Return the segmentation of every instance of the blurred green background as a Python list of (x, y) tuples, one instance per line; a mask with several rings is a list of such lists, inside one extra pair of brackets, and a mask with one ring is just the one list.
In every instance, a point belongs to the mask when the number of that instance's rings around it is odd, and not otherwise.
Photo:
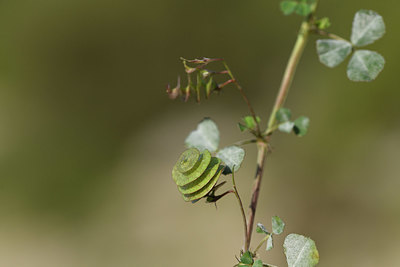
[[(300, 22), (297, 16), (284, 17), (279, 10), (279, 0), (229, 1), (210, 1), (159, 0), (149, 1), (19, 0), (0, 2), (0, 267), (93, 266), (233, 266), (242, 244), (242, 229), (240, 213), (233, 195), (220, 200), (218, 208), (201, 203), (194, 205), (183, 202), (171, 178), (171, 169), (183, 148), (183, 140), (203, 117), (212, 117), (220, 126), (222, 147), (248, 137), (238, 131), (236, 122), (248, 112), (238, 93), (232, 87), (200, 104), (170, 101), (164, 92), (167, 82), (175, 83), (177, 74), (183, 74), (179, 57), (224, 57), (245, 89), (256, 110), (265, 119), (270, 110)], [(383, 16), (387, 26), (387, 34), (370, 47), (386, 57), (386, 67), (376, 81), (371, 83), (352, 83), (345, 77), (346, 63), (331, 71), (318, 62), (312, 37), (300, 65), (287, 102), (295, 116), (306, 114), (311, 118), (310, 133), (302, 138), (278, 133), (273, 139), (274, 152), (268, 159), (256, 220), (270, 227), (270, 216), (279, 215), (287, 223), (286, 234), (294, 232), (310, 236), (316, 241), (323, 266), (400, 266), (400, 137), (400, 92), (398, 83), (399, 55), (400, 2), (363, 0), (341, 1), (321, 0), (319, 14), (330, 17), (333, 24), (330, 30), (344, 37), (349, 37), (354, 13), (362, 8), (375, 10)], [(249, 146), (244, 164), (237, 176), (239, 190), (247, 206), (255, 168), (255, 148)], [(264, 261), (284, 267), (283, 238), (277, 238), (274, 251), (262, 254)], [(253, 243), (261, 238), (255, 235)]]

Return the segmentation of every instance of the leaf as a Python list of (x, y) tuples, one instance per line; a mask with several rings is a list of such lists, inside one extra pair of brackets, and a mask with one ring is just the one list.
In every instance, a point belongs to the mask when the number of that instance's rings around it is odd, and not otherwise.
[(289, 121), (291, 117), (291, 113), (290, 109), (286, 108), (280, 108), (276, 113), (276, 115), (275, 115), (278, 122), (284, 122)]
[(319, 259), (319, 254), (314, 241), (301, 235), (295, 234), (290, 234), (285, 238), (284, 245), (284, 253), (285, 251), (288, 267), (313, 267), (318, 263)]
[(364, 46), (370, 44), (379, 39), (385, 34), (385, 25), (383, 19), (380, 15), (373, 11), (369, 10), (359, 10), (355, 15), (353, 22), (351, 40), (352, 43), (357, 46)]
[(260, 260), (256, 260), (252, 266), (253, 267), (263, 267), (263, 263), (262, 260), (258, 259)]
[(304, 116), (301, 116), (295, 120), (294, 123), (295, 125), (293, 129), (296, 135), (297, 135), (300, 137), (304, 136), (307, 133), (309, 125), (309, 118)]
[(320, 19), (316, 21), (316, 22), (318, 29), (324, 30), (325, 29), (329, 28), (331, 25), (330, 19), (328, 17), (324, 17)]
[(264, 225), (260, 223), (258, 223), (256, 228), (256, 232), (259, 233), (263, 233), (267, 235), (271, 234), (266, 230), (266, 229)]
[(284, 229), (285, 225), (285, 224), (280, 217), (276, 216), (273, 216), (271, 220), (272, 226), (272, 231), (273, 233), (278, 235), (282, 233)]
[(350, 61), (347, 68), (347, 75), (350, 80), (355, 81), (371, 81), (375, 79), (382, 70), (384, 68), (385, 62), (384, 58), (379, 54), (375, 52), (367, 50), (359, 50), (355, 52)]
[(220, 138), (218, 128), (214, 121), (208, 118), (203, 119), (198, 125), (196, 130), (192, 131), (186, 139), (185, 142), (186, 146), (190, 148), (193, 147), (198, 149), (202, 151), (206, 149), (212, 152), (216, 151), (218, 147)]
[[(253, 117), (254, 116), (247, 116), (243, 118), (243, 120), (245, 123), (247, 128), (252, 129), (254, 129), (256, 126), (256, 122)], [(257, 115), (256, 120), (257, 118), (257, 123), (261, 122), (260, 121), (260, 119)]]
[(317, 40), (317, 53), (319, 57), (320, 62), (327, 66), (332, 68), (335, 67), (345, 60), (346, 57), (350, 54), (352, 50), (352, 46), (349, 42), (341, 40), (323, 39), (325, 40)]
[(248, 251), (246, 252), (241, 256), (240, 261), (241, 263), (248, 264), (253, 264), (253, 258), (251, 253), (249, 252), (251, 251)]
[(305, 2), (301, 2), (303, 3), (299, 3), (296, 8), (296, 13), (299, 15), (303, 16), (307, 16), (312, 12), (311, 5)]
[(280, 124), (278, 127), (279, 130), (286, 133), (290, 133), (293, 130), (294, 124), (295, 126), (294, 122), (287, 121), (287, 122)]
[(246, 126), (240, 123), (238, 123), (238, 126), (241, 132), (242, 132), (248, 129)]
[(271, 248), (272, 250), (274, 246), (273, 243), (273, 237), (274, 236), (270, 235), (267, 241), (266, 250), (267, 251), (271, 250)]
[(296, 1), (282, 1), (280, 5), (281, 9), (284, 15), (289, 15), (293, 13), (295, 11), (298, 4)]
[(234, 166), (235, 171), (239, 170), (241, 164), (243, 160), (245, 155), (245, 150), (237, 146), (231, 146), (221, 149), (215, 156), (219, 158), (232, 170)]

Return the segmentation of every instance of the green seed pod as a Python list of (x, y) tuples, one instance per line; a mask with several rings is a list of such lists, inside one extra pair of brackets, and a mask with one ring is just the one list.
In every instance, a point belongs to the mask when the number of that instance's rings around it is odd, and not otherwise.
[(174, 167), (172, 173), (173, 178), (178, 187), (178, 189), (182, 194), (185, 201), (192, 201), (197, 200), (207, 195), (213, 188), (217, 182), (224, 168), (221, 164), (221, 160), (215, 157), (212, 157), (210, 151), (204, 150), (202, 154), (196, 148), (190, 148), (182, 153)]

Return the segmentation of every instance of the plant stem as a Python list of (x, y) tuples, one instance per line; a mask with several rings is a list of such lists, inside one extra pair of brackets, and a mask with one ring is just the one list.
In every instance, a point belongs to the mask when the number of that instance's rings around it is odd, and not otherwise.
[(293, 49), (285, 71), (278, 94), (271, 114), (266, 132), (273, 133), (269, 131), (274, 127), (276, 120), (276, 114), (278, 110), (282, 107), (285, 101), (289, 91), (290, 86), (292, 82), (296, 69), (305, 47), (308, 37), (310, 28), (310, 24), (309, 20), (305, 20), (301, 25), (297, 39)]
[(250, 208), (248, 217), (247, 232), (247, 242), (245, 245), (245, 251), (248, 251), (250, 246), (256, 210), (264, 167), (266, 156), (268, 149), (268, 144), (270, 141), (271, 135), (275, 126), (276, 120), (276, 113), (283, 105), (285, 101), (297, 67), (297, 66), (302, 55), (313, 23), (314, 14), (318, 4), (318, 0), (316, 0), (312, 7), (312, 12), (302, 23), (294, 47), (287, 65), (275, 103), (269, 119), (268, 127), (265, 132), (269, 134), (266, 137), (258, 140), (257, 145), (258, 150), (257, 161), (257, 168), (256, 175), (253, 187)]
[(234, 175), (234, 170), (232, 170), (232, 181), (234, 193), (238, 201), (240, 207), (244, 225), (244, 242), (246, 245), (247, 241), (247, 231), (246, 233), (247, 227), (247, 222), (245, 213), (242, 201), (239, 195), (236, 185)]
[(246, 103), (253, 118), (256, 124), (257, 137), (261, 136), (261, 132), (259, 124), (257, 118), (256, 114), (249, 100), (244, 92), (243, 88), (241, 86), (237, 81), (230, 69), (228, 65), (227, 65), (225, 61), (223, 61), (224, 66), (233, 82), (234, 82), (242, 97)]
[(349, 41), (344, 38), (341, 37), (335, 34), (328, 32), (315, 28), (316, 29), (312, 29), (312, 33), (322, 36), (328, 37), (332, 39), (344, 41), (349, 42)]
[(265, 235), (267, 236), (263, 238), (265, 239), (262, 240), (254, 251), (253, 253), (256, 254), (257, 252), (261, 247), (268, 239), (270, 237), (270, 233), (269, 235)]
[(249, 213), (248, 217), (247, 230), (247, 236), (245, 246), (245, 251), (249, 250), (254, 223), (255, 215), (258, 199), (260, 188), (264, 167), (266, 157), (267, 147), (267, 142), (264, 140), (258, 140), (257, 145), (258, 150), (257, 161), (257, 167), (254, 184), (253, 185), (252, 194)]

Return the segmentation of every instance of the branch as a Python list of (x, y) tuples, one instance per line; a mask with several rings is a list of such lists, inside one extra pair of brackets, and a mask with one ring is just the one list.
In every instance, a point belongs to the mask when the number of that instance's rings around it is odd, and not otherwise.
[(296, 68), (303, 53), (309, 34), (313, 22), (314, 14), (317, 8), (318, 0), (317, 0), (312, 7), (312, 12), (302, 23), (292, 52), (285, 71), (281, 84), (273, 109), (269, 118), (268, 126), (265, 132), (269, 134), (266, 137), (258, 140), (257, 145), (258, 150), (256, 175), (253, 187), (247, 227), (247, 242), (245, 246), (245, 251), (249, 250), (253, 228), (258, 199), (267, 151), (271, 136), (273, 132), (272, 130), (276, 123), (276, 113), (283, 105), (285, 101), (291, 84), (296, 70)]

